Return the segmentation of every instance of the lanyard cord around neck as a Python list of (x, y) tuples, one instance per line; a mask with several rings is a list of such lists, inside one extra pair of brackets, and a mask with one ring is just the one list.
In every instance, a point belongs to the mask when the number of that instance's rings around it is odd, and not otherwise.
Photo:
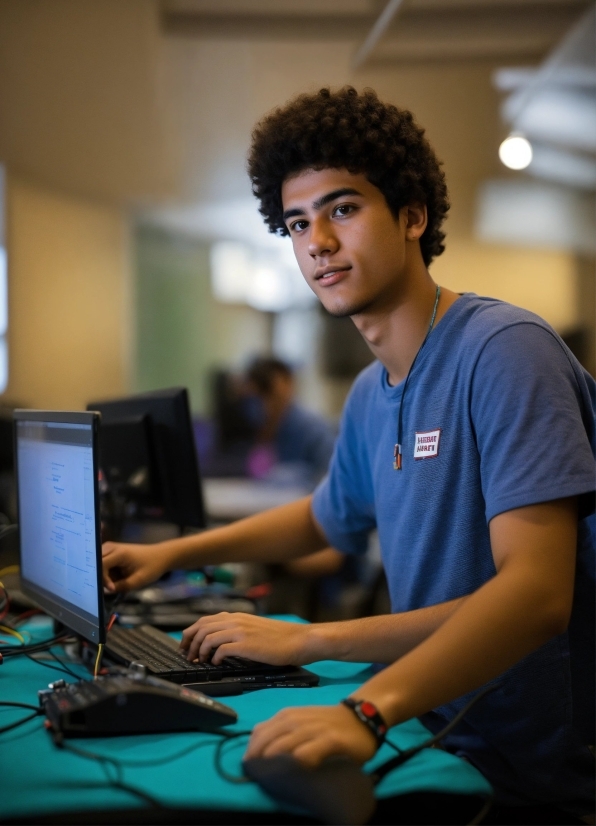
[(435, 300), (429, 327), (424, 339), (416, 354), (407, 374), (402, 392), (398, 417), (397, 428), (397, 437), (394, 449), (394, 459), (393, 466), (394, 470), (402, 470), (402, 417), (406, 392), (411, 374), (417, 359), (425, 344), (434, 325), (439, 301), (441, 293), (441, 289), (438, 284), (436, 287)]

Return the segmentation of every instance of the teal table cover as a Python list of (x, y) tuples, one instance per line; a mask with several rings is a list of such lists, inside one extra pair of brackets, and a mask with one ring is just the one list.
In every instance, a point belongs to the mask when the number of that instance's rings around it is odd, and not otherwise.
[[(212, 734), (178, 733), (78, 739), (68, 741), (80, 748), (122, 761), (122, 778), (124, 782), (157, 798), (163, 806), (185, 808), (276, 811), (279, 807), (253, 783), (235, 784), (219, 776), (214, 765), (215, 747), (220, 738)], [(39, 717), (18, 728), (0, 735), (0, 819), (73, 811), (144, 806), (143, 802), (131, 793), (110, 785), (100, 764), (57, 748), (44, 727), (44, 717)], [(226, 730), (247, 730), (287, 706), (332, 705), (348, 695), (371, 675), (371, 665), (326, 661), (308, 666), (321, 677), (318, 688), (266, 689), (220, 699), (238, 712), (238, 723)], [(487, 796), (492, 790), (486, 779), (470, 764), (438, 749), (426, 749), (384, 778), (376, 790), (377, 796), (386, 797), (424, 791)], [(48, 669), (24, 657), (10, 657), (0, 667), (0, 700), (37, 704), (37, 691), (62, 676), (68, 683), (75, 679)], [(418, 720), (411, 720), (391, 729), (389, 737), (399, 748), (405, 749), (424, 741), (430, 734)], [(248, 739), (243, 737), (225, 744), (222, 763), (231, 775), (241, 775), (241, 759)], [(35, 640), (51, 636), (50, 622), (43, 618), (26, 626)], [(0, 707), (0, 728), (26, 715), (27, 710)], [(385, 744), (365, 768), (370, 770), (396, 754)], [(83, 666), (69, 663), (69, 667), (84, 679), (90, 675)], [(56, 653), (64, 659), (64, 650), (57, 648)]]

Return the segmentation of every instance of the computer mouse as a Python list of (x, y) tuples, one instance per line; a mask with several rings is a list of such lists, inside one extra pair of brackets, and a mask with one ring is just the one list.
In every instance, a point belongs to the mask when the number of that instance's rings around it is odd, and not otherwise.
[(282, 754), (273, 757), (263, 758), (254, 758), (243, 761), (244, 774), (260, 786), (266, 793), (280, 804), (298, 807), (314, 817), (328, 824), (345, 824), (356, 826), (367, 823), (376, 807), (372, 779), (362, 771), (359, 765), (348, 756), (333, 756), (326, 759), (317, 767), (313, 769), (306, 767), (290, 754)]
[(95, 736), (184, 731), (213, 731), (237, 721), (237, 713), (227, 706), (202, 694), (151, 676), (129, 673), (104, 676), (96, 679), (67, 684), (62, 680), (55, 682), (49, 691), (40, 692), (40, 701), (53, 729), (68, 737)]

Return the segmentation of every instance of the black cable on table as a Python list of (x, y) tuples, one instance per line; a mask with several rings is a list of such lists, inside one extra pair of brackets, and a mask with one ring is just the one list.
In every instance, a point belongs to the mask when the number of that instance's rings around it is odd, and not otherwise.
[(7, 707), (23, 708), (33, 710), (34, 713), (28, 715), (6, 726), (0, 727), (0, 734), (10, 731), (18, 727), (43, 714), (43, 710), (37, 706), (23, 703), (8, 701), (0, 701), (0, 706)]
[[(196, 742), (173, 754), (162, 757), (145, 760), (122, 760), (77, 747), (66, 741), (60, 732), (53, 731), (52, 734), (55, 745), (80, 757), (98, 762), (102, 768), (109, 784), (113, 787), (126, 791), (142, 800), (153, 808), (163, 808), (162, 804), (155, 798), (149, 794), (123, 781), (123, 768), (144, 768), (163, 764), (179, 759), (197, 749), (209, 745), (216, 745), (215, 767), (222, 778), (235, 783), (249, 782), (247, 778), (241, 778), (231, 775), (225, 771), (221, 765), (221, 747), (230, 740), (250, 735), (252, 731), (245, 731), (230, 733), (222, 731), (212, 732), (222, 739)], [(116, 777), (111, 776), (110, 767), (115, 771)]]
[(49, 650), (48, 652), (52, 658), (56, 660), (62, 668), (64, 670), (69, 674), (79, 681), (84, 678), (77, 674), (62, 660), (58, 656), (53, 650)]
[[(146, 803), (150, 808), (159, 809), (164, 808), (162, 804), (154, 797), (148, 793), (136, 787), (124, 782), (122, 778), (122, 767), (121, 762), (114, 758), (81, 749), (64, 740), (60, 733), (53, 732), (53, 738), (57, 747), (81, 757), (97, 762), (101, 767), (110, 786), (129, 793)], [(109, 767), (113, 768), (116, 774), (115, 778), (110, 775)]]
[[(414, 747), (402, 751), (395, 757), (378, 766), (371, 774), (375, 787), (390, 772), (395, 768), (401, 765), (424, 749), (432, 747), (439, 742), (451, 732), (475, 704), (485, 696), (500, 686), (500, 683), (487, 686), (476, 694), (445, 727), (436, 734)], [(395, 750), (400, 751), (394, 744), (389, 743)]]
[(0, 706), (24, 708), (32, 710), (39, 710), (39, 706), (34, 705), (25, 703), (9, 701), (0, 701)]
[(53, 670), (62, 673), (75, 677), (78, 680), (83, 679), (70, 670), (65, 667), (60, 667), (41, 660), (36, 659), (35, 657), (30, 654), (25, 653), (26, 657), (36, 664)]
[(53, 638), (35, 643), (20, 645), (0, 646), (0, 652), (4, 658), (14, 656), (35, 653), (46, 650), (53, 646), (68, 641), (72, 636), (63, 634)]
[[(487, 694), (500, 687), (499, 683), (487, 686), (476, 694), (445, 727), (436, 734), (414, 747), (402, 751), (394, 744), (387, 740), (385, 742), (398, 752), (398, 756), (384, 763), (371, 773), (374, 785), (378, 785), (382, 778), (395, 768), (401, 765), (424, 749), (429, 748), (439, 742), (453, 730), (473, 706)], [(489, 794), (479, 811), (467, 826), (476, 826), (481, 823), (493, 805), (495, 795)]]
[(223, 749), (227, 742), (231, 741), (244, 736), (250, 736), (253, 731), (243, 731), (230, 733), (221, 731), (222, 738), (217, 744), (214, 759), (214, 766), (219, 776), (223, 779), (231, 783), (240, 784), (251, 782), (245, 775), (233, 775), (225, 770), (222, 763), (223, 755)]

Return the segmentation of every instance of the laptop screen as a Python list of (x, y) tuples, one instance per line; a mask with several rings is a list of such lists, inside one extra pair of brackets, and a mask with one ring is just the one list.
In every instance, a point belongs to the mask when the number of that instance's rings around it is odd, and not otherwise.
[(99, 527), (97, 482), (97, 437), (98, 415), (89, 413), (56, 413), (41, 411), (15, 411), (16, 456), (22, 590), (36, 601), (45, 611), (71, 629), (93, 642), (103, 642), (103, 595), (101, 583), (101, 541)]

